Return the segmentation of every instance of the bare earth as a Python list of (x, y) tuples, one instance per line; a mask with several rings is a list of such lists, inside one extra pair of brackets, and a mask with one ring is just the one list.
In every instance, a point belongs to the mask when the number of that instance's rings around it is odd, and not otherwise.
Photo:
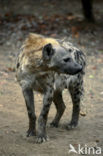
[[(45, 9), (50, 17), (56, 14), (56, 17), (52, 17), (53, 22), (57, 19), (57, 15), (63, 15), (63, 19), (59, 19), (61, 32), (57, 30), (58, 22), (54, 29), (48, 29), (48, 25), (45, 24), (41, 26), (39, 22), (38, 23), (39, 30), (31, 27), (26, 27), (28, 19), (27, 17), (24, 23), (23, 18), (15, 22), (11, 20), (8, 23), (3, 21), (3, 25), (0, 28), (1, 41), (0, 42), (0, 156), (73, 156), (79, 155), (74, 153), (69, 153), (69, 145), (71, 144), (77, 149), (78, 144), (81, 144), (82, 147), (86, 145), (96, 147), (100, 146), (103, 150), (103, 23), (102, 19), (103, 9), (103, 2), (101, 1), (97, 3), (97, 0), (94, 5), (95, 10), (95, 14), (97, 22), (96, 24), (89, 24), (82, 21), (82, 14), (80, 8), (80, 3), (73, 1), (68, 7), (62, 4), (59, 6), (63, 7), (63, 10), (55, 12), (56, 4), (59, 2), (52, 1), (52, 5), (48, 3), (50, 2), (46, 0), (45, 4), (43, 3)], [(87, 65), (85, 79), (84, 78), (85, 90), (84, 104), (87, 113), (86, 116), (80, 116), (80, 120), (78, 128), (72, 131), (68, 131), (64, 128), (64, 124), (69, 122), (71, 118), (72, 104), (70, 96), (66, 90), (63, 92), (64, 100), (66, 105), (66, 109), (58, 128), (52, 128), (48, 125), (52, 120), (56, 112), (54, 105), (52, 104), (49, 115), (48, 120), (47, 129), (47, 133), (49, 137), (49, 141), (42, 144), (35, 144), (35, 137), (26, 138), (26, 132), (28, 128), (28, 118), (24, 101), (22, 94), (21, 89), (16, 81), (15, 76), (15, 61), (18, 50), (21, 44), (25, 37), (30, 31), (61, 38), (64, 37), (68, 37), (68, 41), (72, 42), (76, 45), (83, 50), (87, 57)], [(35, 98), (36, 114), (38, 118), (42, 105), (42, 95), (35, 93)], [(64, 15), (68, 16), (67, 15), (66, 11), (75, 5), (76, 6), (73, 10), (71, 15), (69, 14), (68, 18), (69, 22), (65, 23), (64, 19)], [(42, 16), (43, 9), (39, 7), (39, 2), (35, 2), (34, 8), (38, 16), (39, 12)], [(30, 6), (26, 2), (26, 9), (24, 7), (24, 13), (26, 12), (25, 9), (29, 10)], [(52, 12), (49, 15), (49, 9), (46, 8), (49, 6)], [(22, 25), (26, 26), (21, 29)], [(102, 152), (101, 156), (103, 156), (103, 151)], [(17, 8), (17, 14), (18, 12), (18, 6)], [(19, 13), (23, 14), (23, 11)], [(42, 2), (40, 0), (40, 5)], [(40, 19), (44, 17), (39, 17)], [(52, 21), (50, 21), (52, 26)]]

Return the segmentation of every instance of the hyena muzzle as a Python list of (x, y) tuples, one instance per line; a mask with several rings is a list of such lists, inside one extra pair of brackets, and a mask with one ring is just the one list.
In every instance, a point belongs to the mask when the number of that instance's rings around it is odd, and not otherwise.
[(57, 127), (65, 109), (65, 105), (63, 101), (62, 94), (63, 89), (66, 88), (69, 90), (72, 100), (73, 104), (73, 108), (72, 117), (71, 121), (67, 126), (68, 129), (76, 127), (78, 123), (80, 108), (80, 103), (83, 92), (83, 78), (85, 66), (85, 57), (83, 53), (78, 49), (68, 42), (64, 41), (60, 41), (52, 38), (47, 38), (43, 36), (35, 34), (30, 34), (25, 41), (22, 47), (19, 55), (17, 59), (16, 70), (16, 76), (19, 83), (22, 89), (23, 94), (25, 101), (28, 113), (29, 121), (29, 128), (27, 132), (27, 136), (31, 136), (36, 135), (36, 119), (34, 103), (34, 97), (33, 90), (41, 93), (44, 95), (43, 100), (43, 106), (38, 120), (38, 124), (37, 143), (40, 143), (47, 140), (46, 130), (46, 126), (49, 109), (52, 102), (55, 104), (57, 111), (56, 115), (54, 119), (51, 123), (51, 125)]

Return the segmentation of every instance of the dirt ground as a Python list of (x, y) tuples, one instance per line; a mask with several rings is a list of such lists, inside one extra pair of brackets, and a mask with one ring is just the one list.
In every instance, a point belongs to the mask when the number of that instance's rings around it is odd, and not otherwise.
[[(30, 4), (29, 1), (25, 0), (25, 4), (21, 1), (16, 4), (11, 0), (12, 7), (8, 2), (9, 8), (4, 6), (5, 4), (0, 5), (1, 10), (0, 17), (0, 156), (72, 156), (80, 155), (73, 153), (69, 153), (70, 146), (68, 145), (72, 144), (77, 150), (78, 143), (83, 147), (86, 145), (95, 147), (95, 149), (100, 146), (103, 151), (103, 83), (103, 15), (103, 1), (94, 1), (94, 12), (96, 20), (96, 23), (88, 23), (83, 21), (83, 17), (81, 9), (81, 4), (75, 0), (71, 1), (64, 0), (63, 2), (57, 1), (52, 0), (51, 3), (49, 0), (45, 0), (45, 4), (43, 1), (33, 1), (32, 0)], [(26, 132), (28, 128), (28, 118), (24, 101), (22, 94), (21, 89), (16, 81), (15, 76), (15, 64), (16, 56), (23, 41), (25, 37), (29, 32), (35, 32), (59, 38), (67, 37), (68, 41), (72, 42), (75, 45), (82, 49), (86, 55), (87, 61), (86, 75), (84, 80), (85, 88), (84, 104), (86, 111), (86, 116), (80, 116), (80, 120), (79, 125), (76, 129), (71, 131), (67, 131), (64, 127), (64, 123), (68, 123), (71, 120), (72, 104), (70, 96), (66, 90), (63, 92), (64, 100), (66, 105), (66, 109), (64, 114), (60, 122), (60, 126), (57, 128), (52, 128), (48, 125), (52, 120), (56, 112), (54, 105), (52, 104), (49, 115), (48, 119), (47, 128), (47, 133), (49, 137), (49, 141), (42, 144), (35, 144), (35, 137), (26, 138)], [(36, 114), (38, 118), (42, 105), (42, 95), (35, 93), (35, 98)], [(11, 15), (15, 12), (15, 16)], [(103, 156), (103, 152), (99, 155)]]

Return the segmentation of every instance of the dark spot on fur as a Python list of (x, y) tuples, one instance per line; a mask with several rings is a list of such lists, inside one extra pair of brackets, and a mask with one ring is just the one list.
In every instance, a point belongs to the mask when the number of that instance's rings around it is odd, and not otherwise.
[(81, 75), (79, 73), (78, 75), (78, 79), (80, 79)]
[(45, 105), (45, 107), (47, 108), (51, 105), (49, 104)]
[(78, 89), (76, 92), (75, 90), (75, 95), (79, 95), (80, 93), (80, 91)]
[(52, 92), (54, 91), (50, 90), (50, 94), (52, 94)]
[(15, 67), (19, 68), (20, 64), (21, 63), (17, 63), (17, 66)]
[(72, 51), (72, 49), (67, 50), (71, 53)]
[(76, 87), (79, 87), (81, 83), (79, 82), (77, 82), (76, 85)]
[(49, 96), (48, 101), (51, 101), (52, 99), (52, 97), (50, 97)]

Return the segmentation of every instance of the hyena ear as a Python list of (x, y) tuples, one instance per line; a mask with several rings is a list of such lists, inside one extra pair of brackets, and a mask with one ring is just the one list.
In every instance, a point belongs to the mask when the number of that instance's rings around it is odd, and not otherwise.
[(47, 61), (51, 59), (52, 55), (54, 54), (54, 50), (51, 43), (50, 43), (46, 45), (45, 45), (43, 49), (43, 59)]

